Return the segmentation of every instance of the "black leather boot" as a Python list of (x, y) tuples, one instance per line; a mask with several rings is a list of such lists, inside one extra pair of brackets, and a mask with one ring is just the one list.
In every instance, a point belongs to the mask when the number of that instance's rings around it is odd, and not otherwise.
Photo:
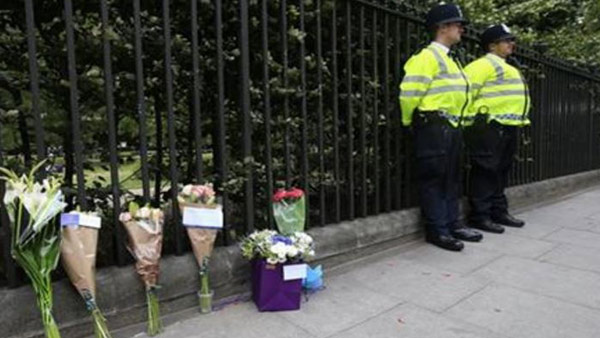
[(493, 222), (507, 226), (514, 227), (523, 227), (526, 223), (522, 220), (518, 219), (507, 213), (505, 214), (494, 217), (492, 217)]
[(480, 230), (495, 233), (500, 234), (504, 232), (504, 227), (489, 220), (485, 220), (485, 221), (470, 223), (469, 226)]
[(429, 233), (426, 237), (426, 241), (435, 245), (441, 248), (452, 251), (460, 251), (464, 248), (464, 244), (459, 240), (451, 236), (447, 235), (429, 235)]

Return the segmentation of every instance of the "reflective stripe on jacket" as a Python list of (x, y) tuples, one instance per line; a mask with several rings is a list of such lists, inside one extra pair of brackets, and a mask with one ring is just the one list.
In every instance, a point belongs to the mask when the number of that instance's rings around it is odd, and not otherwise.
[(460, 121), (468, 118), (465, 106), (469, 101), (468, 87), (469, 88), (467, 77), (458, 65), (442, 50), (433, 44), (430, 45), (411, 57), (404, 66), (405, 75), (400, 85), (400, 95), (399, 99), (402, 112), (402, 122), (406, 127), (412, 123), (412, 118), (415, 108), (424, 111), (441, 111), (453, 126), (458, 126)]
[(524, 80), (518, 69), (509, 64), (502, 58), (496, 55), (490, 53), (472, 62), (464, 68), (472, 86), (472, 96), (473, 100), (469, 110), (470, 115), (478, 112), (489, 113), (489, 118), (497, 121), (502, 124), (507, 125), (519, 126), (531, 124), (528, 118), (528, 112), (530, 108), (530, 101), (528, 89), (524, 82)]

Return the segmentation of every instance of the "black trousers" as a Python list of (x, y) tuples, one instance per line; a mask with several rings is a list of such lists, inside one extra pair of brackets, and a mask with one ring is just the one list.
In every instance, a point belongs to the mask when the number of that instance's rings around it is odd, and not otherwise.
[(448, 235), (451, 229), (457, 224), (459, 207), (458, 202), (460, 183), (459, 161), (462, 138), (461, 130), (453, 127), (444, 122), (436, 122), (414, 127), (414, 141), (418, 172), (419, 194), (421, 211), (426, 224), (426, 231), (432, 235)]
[(481, 222), (506, 213), (508, 209), (508, 203), (504, 191), (507, 185), (509, 173), (514, 161), (514, 156), (517, 149), (517, 137), (518, 127), (501, 125), (494, 121), (488, 124), (482, 124), (467, 128), (465, 136), (471, 167), (469, 178), (469, 201), (471, 209), (469, 217), (470, 222)]

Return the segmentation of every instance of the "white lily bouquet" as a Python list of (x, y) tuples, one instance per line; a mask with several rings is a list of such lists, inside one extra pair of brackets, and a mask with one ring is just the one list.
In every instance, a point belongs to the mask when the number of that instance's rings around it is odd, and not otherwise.
[(98, 307), (96, 301), (96, 292), (95, 273), (98, 233), (101, 226), (101, 218), (92, 212), (73, 211), (61, 214), (61, 232), (62, 236), (61, 249), (62, 260), (63, 266), (71, 282), (77, 290), (85, 302), (86, 308), (91, 313), (93, 321), (95, 338), (110, 338), (111, 336), (106, 323), (106, 320)]
[(186, 228), (199, 269), (200, 281), (200, 290), (198, 294), (200, 302), (200, 309), (202, 313), (207, 313), (212, 311), (212, 291), (209, 284), (208, 264), (214, 245), (217, 233), (223, 226), (223, 217), (222, 206), (217, 203), (216, 195), (214, 190), (212, 184), (196, 185), (187, 184), (181, 191), (178, 196), (178, 202), (183, 219), (182, 223)]
[(148, 321), (147, 332), (150, 336), (154, 336), (162, 331), (162, 324), (160, 318), (158, 295), (157, 297), (159, 270), (159, 261), (161, 256), (163, 236), (164, 213), (158, 208), (153, 208), (146, 206), (140, 208), (137, 203), (131, 201), (127, 212), (121, 213), (119, 219), (126, 229), (129, 236), (129, 244), (128, 248), (136, 260), (135, 268), (138, 274), (144, 283), (146, 288), (147, 303), (148, 311)]
[(22, 267), (30, 279), (37, 298), (37, 304), (41, 312), (42, 320), (45, 332), (46, 338), (59, 338), (60, 334), (52, 313), (53, 304), (51, 274), (57, 266), (60, 254), (60, 234), (57, 227), (54, 223), (55, 217), (65, 208), (64, 198), (60, 188), (60, 182), (55, 178), (48, 178), (41, 183), (36, 180), (35, 175), (44, 162), (41, 162), (30, 171), (29, 175), (20, 177), (14, 172), (5, 168), (0, 168), (1, 178), (7, 182), (7, 188), (4, 199), (11, 225), (11, 253), (16, 262)]

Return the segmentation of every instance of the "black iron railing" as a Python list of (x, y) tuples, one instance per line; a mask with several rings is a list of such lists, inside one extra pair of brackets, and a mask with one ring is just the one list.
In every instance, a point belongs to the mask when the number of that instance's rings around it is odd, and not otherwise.
[[(8, 0), (0, 8), (0, 36), (5, 43), (0, 49), (0, 134), (0, 163), (15, 168), (30, 166), (33, 160), (50, 158), (45, 173), (62, 175), (70, 206), (103, 210), (99, 265), (126, 264), (130, 261), (118, 215), (124, 202), (133, 198), (169, 209), (164, 252), (179, 255), (188, 250), (188, 243), (180, 225), (176, 198), (178, 184), (213, 181), (220, 192), (226, 213), (226, 225), (218, 243), (228, 245), (255, 228), (273, 227), (270, 193), (277, 187), (295, 185), (309, 192), (309, 228), (406, 208), (416, 204), (409, 130), (401, 127), (397, 96), (404, 61), (428, 41), (427, 33), (412, 9), (396, 2), (367, 0), (191, 1), (163, 0), (162, 7), (150, 2), (55, 0), (41, 2)], [(600, 103), (598, 98), (600, 79), (577, 67), (523, 48), (518, 53), (533, 96), (532, 125), (520, 135), (519, 159), (510, 184), (522, 184), (600, 168)], [(19, 285), (19, 274), (9, 255), (8, 223), (4, 211), (1, 218), (0, 284)], [(479, 55), (475, 33), (469, 30), (458, 52), (465, 63)]]

